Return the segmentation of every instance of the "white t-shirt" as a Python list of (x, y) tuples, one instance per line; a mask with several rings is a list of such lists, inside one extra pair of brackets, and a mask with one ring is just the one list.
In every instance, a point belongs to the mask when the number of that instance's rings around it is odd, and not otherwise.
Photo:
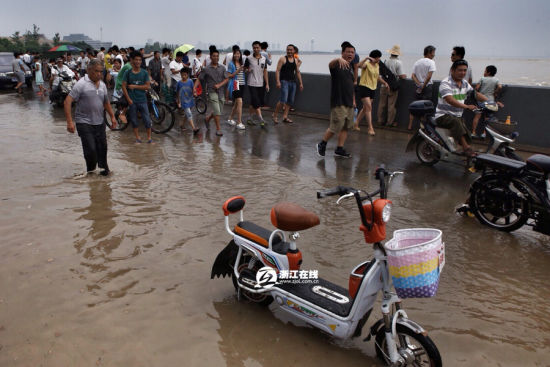
[[(428, 58), (422, 58), (415, 62), (413, 66), (413, 72), (420, 83), (424, 83), (425, 79), (426, 79), (429, 72), (436, 72), (436, 64), (432, 59)], [(431, 78), (427, 85), (433, 84), (433, 78)]]
[(209, 55), (207, 55), (204, 62), (204, 66), (207, 67), (210, 65), (211, 61), (211, 59)]
[(52, 67), (51, 72), (52, 76), (54, 77), (53, 81), (52, 86), (55, 87), (59, 84), (61, 79), (60, 80), (59, 74), (66, 72), (69, 76), (74, 77), (75, 75), (72, 70), (71, 71), (67, 65), (63, 65), (62, 68), (58, 68), (57, 64), (56, 66)]
[(197, 74), (202, 68), (202, 63), (200, 59), (200, 58), (195, 57), (192, 62), (192, 74), (193, 76)]
[(262, 56), (258, 59), (254, 57), (254, 55), (247, 56), (248, 64), (245, 61), (245, 66), (248, 66), (249, 72), (247, 75), (247, 85), (254, 87), (263, 87), (264, 79), (264, 75), (263, 73), (267, 66), (266, 59)]
[[(183, 62), (178, 62), (175, 60), (174, 60), (170, 62), (169, 67), (171, 74), (171, 78), (177, 81), (181, 81), (181, 76), (180, 72), (181, 70), (184, 66)], [(172, 69), (176, 70), (177, 72), (176, 74), (172, 73)]]

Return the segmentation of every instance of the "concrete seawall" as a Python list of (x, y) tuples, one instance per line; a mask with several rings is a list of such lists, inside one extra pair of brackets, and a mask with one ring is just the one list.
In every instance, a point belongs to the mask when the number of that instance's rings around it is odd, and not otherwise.
[[(547, 103), (550, 104), (550, 88), (509, 85), (505, 85), (501, 100), (506, 106), (497, 113), (499, 120), (505, 120), (507, 115), (510, 115), (512, 120), (518, 122), (518, 131), (520, 135), (516, 140), (518, 144), (550, 149), (550, 119), (544, 109)], [(297, 111), (312, 114), (328, 117), (330, 106), (330, 76), (322, 74), (309, 74), (303, 73), (302, 77), (304, 85), (304, 92), (296, 92), (295, 107)], [(402, 80), (397, 103), (397, 117), (399, 128), (406, 129), (409, 117), (407, 107), (414, 99), (414, 84), (411, 79)], [(276, 87), (274, 72), (269, 72), (271, 91), (266, 98), (266, 105), (275, 106), (279, 97), (280, 92)], [(373, 110), (373, 122), (377, 123), (377, 113), (379, 90), (377, 90)], [(435, 81), (433, 102), (437, 103), (436, 92), (439, 85), (439, 81)], [(471, 124), (472, 113), (465, 113), (466, 123)]]

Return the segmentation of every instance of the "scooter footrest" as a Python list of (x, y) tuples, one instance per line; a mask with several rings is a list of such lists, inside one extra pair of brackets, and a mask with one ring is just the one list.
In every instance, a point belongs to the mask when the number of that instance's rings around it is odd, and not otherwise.
[(245, 269), (241, 271), (237, 282), (240, 287), (250, 292), (255, 293), (262, 293), (267, 290), (260, 287), (256, 288), (257, 283), (256, 278), (256, 272), (249, 269)]

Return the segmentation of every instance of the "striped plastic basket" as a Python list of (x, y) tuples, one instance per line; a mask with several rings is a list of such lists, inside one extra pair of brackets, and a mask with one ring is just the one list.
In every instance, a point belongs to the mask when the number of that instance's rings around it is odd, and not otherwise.
[(431, 297), (435, 296), (438, 288), (440, 273), (445, 263), (444, 244), (442, 241), (442, 231), (435, 229), (405, 229), (395, 231), (392, 239), (385, 244), (389, 269), (397, 295), (401, 298), (416, 298)]

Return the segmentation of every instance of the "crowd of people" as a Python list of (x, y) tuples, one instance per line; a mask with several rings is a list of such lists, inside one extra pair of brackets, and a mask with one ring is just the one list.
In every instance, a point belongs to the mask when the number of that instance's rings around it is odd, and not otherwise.
[[(247, 129), (243, 120), (243, 96), (245, 89), (249, 96), (249, 113), (246, 120), (247, 125), (266, 125), (262, 110), (265, 106), (265, 95), (270, 92), (268, 67), (274, 63), (266, 42), (254, 41), (251, 50), (242, 50), (237, 44), (222, 58), (216, 46), (210, 46), (206, 58), (198, 48), (192, 61), (189, 57), (188, 50), (176, 51), (167, 48), (148, 53), (142, 48), (136, 51), (133, 47), (81, 51), (77, 57), (68, 53), (43, 65), (39, 55), (16, 54), (14, 66), (19, 82), (15, 89), (21, 90), (21, 72), (25, 71), (24, 64), (34, 71), (38, 94), (54, 93), (61, 73), (67, 73), (83, 83), (93, 84), (96, 89), (113, 88), (112, 98), (125, 105), (119, 117), (121, 121), (131, 123), (134, 129), (136, 143), (142, 143), (138, 130), (138, 112), (147, 130), (147, 142), (152, 143), (150, 118), (146, 100), (146, 91), (153, 87), (169, 102), (178, 107), (195, 135), (199, 130), (193, 118), (192, 108), (197, 95), (205, 92), (211, 111), (205, 119), (207, 129), (211, 120), (215, 122), (216, 135), (222, 136), (221, 118), (225, 101), (233, 100), (227, 123), (241, 130)], [(390, 58), (383, 63), (381, 50), (372, 50), (367, 57), (361, 58), (351, 43), (346, 41), (341, 44), (341, 56), (329, 62), (329, 69), (331, 77), (330, 123), (317, 147), (318, 154), (324, 158), (328, 141), (337, 134), (337, 144), (334, 154), (339, 157), (351, 157), (344, 147), (349, 130), (360, 130), (359, 124), (364, 118), (369, 135), (375, 135), (373, 124), (372, 109), (377, 87), (381, 86), (377, 113), (379, 125), (397, 126), (395, 106), (399, 92), (399, 80), (406, 78), (399, 56), (402, 52), (397, 44), (387, 51)], [(465, 47), (453, 47), (451, 55), (452, 66), (439, 88), (436, 120), (439, 125), (450, 129), (454, 139), (462, 145), (465, 155), (475, 155), (470, 146), (470, 134), (461, 118), (463, 109), (476, 110), (476, 106), (464, 103), (466, 94), (472, 89), (472, 70), (465, 59)], [(297, 91), (304, 89), (300, 68), (302, 63), (296, 46), (289, 44), (284, 55), (276, 61), (275, 80), (280, 96), (271, 116), (273, 123), (278, 124), (280, 111), (284, 123), (293, 123), (289, 116)], [(424, 47), (424, 56), (413, 65), (411, 77), (416, 86), (415, 99), (433, 99), (433, 75), (437, 67), (434, 60), (436, 48), (432, 45)], [(476, 87), (478, 100), (494, 100), (501, 88), (496, 76), (496, 66), (489, 65)], [(108, 98), (92, 105), (111, 114)], [(98, 79), (90, 76), (90, 65), (102, 69)], [(70, 92), (71, 102), (76, 101), (81, 97), (77, 92)], [(474, 135), (479, 117), (475, 116), (473, 130)], [(411, 115), (408, 127), (412, 131), (413, 119)], [(356, 109), (360, 102), (361, 110)]]

